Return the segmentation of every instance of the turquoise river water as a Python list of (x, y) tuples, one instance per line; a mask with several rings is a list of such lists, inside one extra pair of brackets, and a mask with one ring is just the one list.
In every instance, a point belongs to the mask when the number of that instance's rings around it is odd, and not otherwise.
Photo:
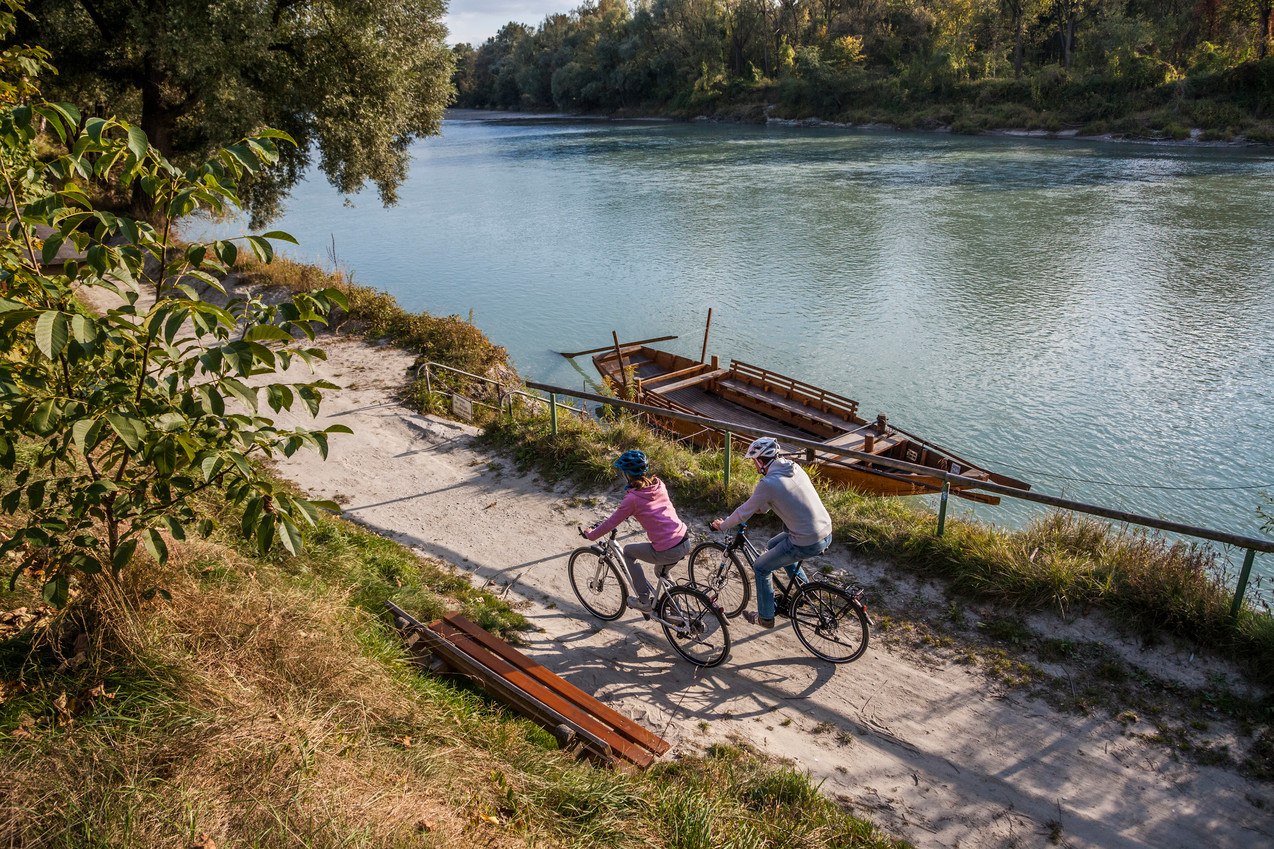
[[(580, 388), (582, 376), (553, 352), (607, 345), (613, 328), (624, 340), (681, 333), (673, 347), (697, 356), (707, 309), (714, 308), (710, 352), (772, 368), (858, 399), (868, 417), (885, 410), (891, 420), (975, 460), (1032, 482), (1037, 490), (1222, 530), (1259, 536), (1261, 493), (1274, 492), (1274, 158), (1268, 151), (826, 129), (642, 122), (511, 121), (455, 112), (438, 138), (416, 144), (399, 205), (384, 210), (370, 191), (346, 202), (318, 175), (298, 188), (276, 226), (299, 237), (293, 257), (330, 264), (332, 251), (357, 282), (390, 291), (408, 309), (467, 316), (510, 352), (523, 376)], [(986, 519), (1016, 526), (1030, 513), (1021, 505), (976, 510)], [(1274, 556), (1262, 555), (1257, 571), (1274, 574)]]

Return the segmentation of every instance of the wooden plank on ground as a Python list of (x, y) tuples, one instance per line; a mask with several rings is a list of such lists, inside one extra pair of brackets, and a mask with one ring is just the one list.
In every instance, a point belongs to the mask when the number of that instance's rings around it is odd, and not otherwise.
[(527, 695), (609, 744), (614, 754), (640, 767), (645, 767), (670, 747), (665, 741), (533, 661), (462, 616), (449, 616), (428, 625), (429, 629)]
[(446, 621), (452, 624), (494, 653), (564, 698), (582, 707), (629, 740), (657, 754), (663, 754), (671, 747), (665, 740), (534, 661), (463, 616), (446, 616)]

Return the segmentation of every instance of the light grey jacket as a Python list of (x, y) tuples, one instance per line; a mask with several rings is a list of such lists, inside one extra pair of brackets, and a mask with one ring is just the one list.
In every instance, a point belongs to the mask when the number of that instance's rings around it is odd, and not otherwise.
[(751, 497), (736, 509), (722, 524), (722, 528), (730, 528), (748, 520), (752, 515), (771, 510), (782, 520), (792, 545), (801, 546), (811, 545), (831, 535), (832, 525), (830, 517), (807, 474), (799, 465), (786, 458), (776, 458), (770, 465), (766, 475), (758, 482)]

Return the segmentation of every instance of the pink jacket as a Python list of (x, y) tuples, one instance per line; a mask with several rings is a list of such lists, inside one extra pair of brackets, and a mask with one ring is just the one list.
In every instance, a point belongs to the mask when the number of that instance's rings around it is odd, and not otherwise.
[(588, 540), (596, 540), (608, 533), (629, 517), (635, 518), (646, 533), (655, 551), (665, 551), (676, 546), (687, 535), (687, 526), (680, 521), (668, 495), (665, 484), (656, 477), (654, 485), (639, 489), (628, 489), (619, 506), (611, 516), (587, 533)]

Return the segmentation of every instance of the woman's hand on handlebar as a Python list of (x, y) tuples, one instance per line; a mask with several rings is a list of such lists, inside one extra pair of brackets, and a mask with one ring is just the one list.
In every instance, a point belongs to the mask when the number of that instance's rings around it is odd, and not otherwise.
[(582, 526), (577, 526), (577, 530), (580, 536), (588, 540), (588, 534)]

